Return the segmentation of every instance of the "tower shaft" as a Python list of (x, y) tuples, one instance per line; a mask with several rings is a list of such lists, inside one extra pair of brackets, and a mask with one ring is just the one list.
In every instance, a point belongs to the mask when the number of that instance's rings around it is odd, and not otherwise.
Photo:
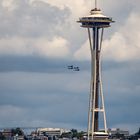
[[(99, 71), (100, 64), (99, 66), (99, 61), (100, 57), (99, 59), (100, 54), (99, 45), (99, 30), (96, 26), (94, 29), (93, 27), (93, 31), (94, 35), (93, 36), (94, 44), (93, 48), (94, 46), (94, 51), (96, 51), (95, 55), (96, 53), (95, 59), (96, 59), (95, 63), (96, 67), (95, 65), (96, 71), (96, 77), (95, 81), (93, 82), (93, 91), (94, 89), (95, 88), (95, 94), (94, 92), (95, 96), (95, 108), (99, 108), (99, 88), (100, 84), (99, 75), (100, 74)], [(99, 129), (99, 113), (97, 112), (95, 112), (95, 117), (94, 115), (95, 121), (94, 126), (94, 130), (96, 133)], [(94, 83), (95, 82), (95, 86), (94, 88)], [(93, 59), (92, 61), (94, 61)]]
[(101, 73), (101, 60), (100, 56), (102, 40), (103, 36), (103, 27), (102, 29), (101, 36), (99, 36), (100, 34), (100, 28), (98, 27), (93, 27), (92, 29), (92, 33), (93, 35), (91, 37), (91, 32), (89, 28), (88, 27), (89, 38), (91, 53), (91, 79), (90, 96), (89, 106), (88, 121), (88, 139), (93, 139), (96, 134), (100, 131), (99, 129), (100, 119), (99, 121), (99, 116), (102, 112), (103, 118), (104, 133), (101, 134), (107, 135), (106, 120), (105, 111), (104, 102), (102, 86)]

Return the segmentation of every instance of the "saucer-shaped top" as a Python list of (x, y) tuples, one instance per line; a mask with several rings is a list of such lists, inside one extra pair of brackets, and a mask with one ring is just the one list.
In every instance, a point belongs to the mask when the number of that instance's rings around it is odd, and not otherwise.
[(93, 8), (90, 12), (90, 15), (79, 18), (79, 21), (77, 21), (83, 24), (80, 26), (88, 28), (99, 27), (99, 28), (106, 27), (110, 27), (110, 23), (113, 22), (115, 22), (111, 20), (113, 19), (104, 15), (103, 14), (101, 10), (96, 8), (94, 10)]

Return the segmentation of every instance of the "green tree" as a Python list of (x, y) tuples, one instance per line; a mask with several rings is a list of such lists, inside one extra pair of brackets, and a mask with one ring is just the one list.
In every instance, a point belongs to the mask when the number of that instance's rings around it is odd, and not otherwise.
[(0, 140), (6, 140), (5, 136), (1, 133), (0, 134)]
[(66, 132), (68, 133), (61, 133), (63, 134), (59, 137), (64, 138), (64, 137), (67, 138), (71, 138), (72, 137), (72, 133), (70, 132)]
[(71, 129), (72, 134), (72, 138), (75, 137), (79, 136), (78, 135), (78, 131), (75, 129)]
[(79, 139), (83, 138), (84, 132), (82, 131), (80, 132), (78, 132), (77, 137)]
[(18, 127), (19, 128), (13, 129), (12, 130), (12, 134), (13, 136), (17, 134), (20, 136), (23, 136), (24, 134), (22, 130)]

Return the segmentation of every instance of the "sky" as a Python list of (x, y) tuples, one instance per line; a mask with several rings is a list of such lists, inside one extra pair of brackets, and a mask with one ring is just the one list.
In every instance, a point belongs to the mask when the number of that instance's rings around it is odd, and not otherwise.
[[(76, 1), (70, 0), (2, 0), (0, 2), (0, 88), (0, 127), (57, 127), (64, 128), (86, 130), (87, 126), (88, 104), (91, 70), (90, 72), (90, 52), (88, 40), (87, 30), (81, 27), (76, 21), (82, 16), (88, 15), (90, 11), (94, 6), (93, 0), (78, 0)], [(105, 30), (104, 37), (102, 55), (102, 70), (103, 86), (107, 119), (107, 124), (108, 128), (115, 128), (128, 129), (131, 133), (137, 131), (140, 126), (140, 113), (139, 109), (140, 103), (140, 54), (139, 56), (140, 48), (140, 25), (139, 27), (140, 19), (140, 0), (99, 0), (98, 5), (106, 16), (112, 17), (115, 22), (111, 27)], [(80, 66), (80, 71), (79, 72), (66, 69), (68, 65)]]

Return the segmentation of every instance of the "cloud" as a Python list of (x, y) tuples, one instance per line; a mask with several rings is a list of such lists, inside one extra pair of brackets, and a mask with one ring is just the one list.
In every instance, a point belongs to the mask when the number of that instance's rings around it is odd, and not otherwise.
[[(52, 0), (31, 0), (32, 2), (35, 1), (42, 1), (50, 4), (50, 5), (58, 7), (59, 9), (63, 9), (64, 7), (68, 7), (70, 10), (72, 14), (72, 15), (77, 16), (75, 15), (79, 16), (85, 14), (86, 12), (90, 12), (88, 10), (88, 6), (90, 6), (90, 2), (84, 0), (74, 1), (67, 1), (67, 2), (64, 0), (56, 0), (58, 1)], [(77, 8), (78, 7), (80, 8)]]
[[(103, 84), (105, 99), (106, 111), (108, 123), (108, 127), (115, 127), (126, 128), (126, 126), (128, 126), (127, 129), (128, 129), (132, 132), (136, 131), (137, 127), (135, 124), (137, 124), (139, 125), (139, 117), (140, 115), (138, 111), (139, 102), (139, 98), (140, 94), (139, 93), (139, 89), (140, 81), (137, 75), (139, 75), (139, 68), (140, 70), (139, 64), (138, 66), (139, 61), (136, 62), (132, 61), (128, 62), (123, 62), (121, 65), (121, 62), (115, 62), (113, 68), (108, 67), (108, 69), (104, 71), (103, 72)], [(133, 122), (134, 123), (132, 126), (131, 128), (130, 124)], [(117, 66), (118, 63), (121, 66)], [(136, 126), (134, 127), (133, 127), (134, 125)]]
[(8, 105), (0, 105), (0, 112), (1, 110), (0, 120), (4, 120), (2, 121), (1, 122), (1, 127), (5, 127), (5, 126), (9, 127), (14, 126), (18, 126), (18, 125), (16, 121), (20, 120), (21, 118), (21, 122), (24, 120), (23, 115), (24, 117), (27, 113), (27, 110), (23, 108), (21, 108), (17, 106), (12, 105), (8, 104), (10, 105), (6, 104)]
[(89, 41), (87, 40), (81, 47), (81, 48), (77, 50), (74, 54), (74, 58), (77, 60), (81, 61), (82, 60), (90, 60), (91, 56), (90, 50)]
[[(1, 55), (17, 55), (32, 56), (32, 55), (41, 57), (39, 56), (54, 58), (68, 58), (72, 59), (72, 53), (80, 46), (81, 40), (77, 40), (77, 37), (81, 35), (82, 30), (79, 31), (79, 26), (76, 22), (78, 19), (78, 15), (76, 7), (78, 3), (69, 2), (66, 5), (64, 1), (59, 3), (51, 1), (43, 1), (39, 0), (31, 1), (24, 1), (12, 0), (10, 1), (2, 1), (0, 4), (0, 12), (2, 13), (0, 16), (1, 23), (0, 28), (1, 32), (0, 33), (0, 45)], [(79, 8), (79, 12), (87, 8), (83, 0), (81, 4), (82, 10)], [(60, 8), (62, 3), (63, 7), (64, 8)], [(55, 45), (58, 43), (58, 46)], [(84, 37), (84, 33), (82, 37)]]
[(11, 55), (6, 56), (8, 55), (4, 56), (0, 56), (0, 62), (1, 66), (0, 68), (0, 72), (15, 72), (13, 71), (26, 72), (47, 73), (61, 73), (76, 74), (76, 72), (67, 68), (69, 64), (70, 65), (79, 66), (81, 70), (79, 73), (82, 71), (85, 72), (83, 71), (87, 72), (89, 70), (90, 66), (90, 62), (88, 61), (78, 61), (61, 58), (59, 56), (59, 59), (55, 57), (55, 58), (42, 57), (42, 56), (40, 57), (36, 55), (35, 56), (19, 55), (18, 56), (14, 55), (15, 56)]
[[(57, 1), (35, 0), (25, 1), (12, 0), (8, 1), (1, 1), (1, 14), (0, 18), (2, 22), (0, 27), (1, 31), (1, 42), (2, 52), (6, 53), (6, 48), (9, 49), (9, 47), (5, 46), (8, 40), (10, 42), (11, 48), (15, 48), (10, 52), (17, 55), (21, 51), (21, 55), (29, 55), (34, 54), (51, 57), (57, 57), (62, 55), (63, 58), (69, 56), (70, 53), (73, 53), (73, 58), (79, 59), (86, 60), (90, 58), (89, 49), (90, 48), (84, 48), (84, 46), (88, 47), (88, 43), (85, 40), (85, 33), (77, 27), (80, 26), (74, 21), (78, 20), (78, 17), (89, 14), (89, 11), (91, 3), (84, 0), (77, 1), (73, 2), (69, 1), (67, 3), (63, 0), (61, 1)], [(121, 12), (125, 4), (127, 11), (122, 13), (127, 13), (124, 19), (128, 20), (120, 27), (115, 32), (110, 39), (106, 39), (104, 42), (104, 46), (114, 46), (112, 47), (105, 47), (105, 58), (108, 59), (112, 58), (115, 54), (114, 61), (125, 61), (134, 58), (138, 59), (137, 53), (135, 53), (139, 51), (138, 43), (139, 35), (137, 35), (138, 40), (136, 38), (132, 40), (131, 37), (126, 36), (129, 28), (137, 24), (139, 19), (138, 10), (136, 2), (124, 1), (121, 4), (117, 2), (113, 3), (109, 0), (104, 4), (104, 9), (108, 12), (107, 7), (110, 2), (113, 8), (109, 10), (116, 12), (113, 9), (120, 9)], [(61, 42), (62, 46), (59, 52), (54, 54), (54, 50), (58, 51), (60, 49), (56, 49), (54, 42)], [(128, 39), (132, 41), (135, 49), (127, 49), (130, 45)], [(133, 35), (138, 34), (138, 28), (135, 32), (129, 29), (129, 34)], [(33, 44), (38, 42), (42, 45), (36, 47), (37, 53), (33, 47), (36, 46)], [(42, 47), (46, 43), (47, 45), (47, 51)], [(15, 43), (19, 44), (19, 46), (13, 47)], [(30, 42), (35, 42), (33, 43), (28, 43), (28, 37)], [(27, 45), (30, 45), (30, 47), (27, 47), (25, 42), (27, 42)], [(121, 58), (116, 58), (119, 54)], [(134, 14), (132, 10), (136, 10)], [(117, 46), (122, 46), (121, 49)], [(125, 49), (129, 50), (126, 53)], [(133, 8), (127, 8), (131, 6)], [(52, 40), (52, 43), (48, 42)], [(83, 53), (85, 49), (86, 53)], [(111, 53), (109, 57), (108, 53)], [(116, 27), (119, 25), (117, 23)], [(113, 43), (116, 41), (118, 43)], [(50, 46), (53, 44), (55, 46)], [(79, 50), (79, 45), (81, 47)], [(46, 51), (46, 54), (43, 52)], [(75, 34), (72, 33), (75, 32)], [(85, 41), (85, 43), (82, 42)]]
[(139, 16), (140, 15), (136, 13), (132, 13), (129, 17), (124, 25), (122, 25), (118, 31), (112, 35), (110, 39), (104, 41), (103, 54), (104, 52), (105, 58), (106, 59), (112, 59), (116, 61), (125, 61), (134, 60), (138, 60), (140, 59), (138, 51), (139, 53), (140, 49), (139, 41), (140, 37), (140, 33), (138, 32), (140, 29), (139, 25), (138, 24), (140, 20)]
[(2, 6), (3, 7), (7, 9), (8, 11), (12, 11), (16, 9), (17, 5), (14, 0), (2, 0), (1, 4)]
[[(0, 10), (2, 14), (0, 16), (1, 23), (0, 28), (1, 31), (0, 36), (0, 45), (1, 55), (17, 55), (32, 56), (32, 55), (49, 57), (52, 58), (52, 57), (61, 58), (67, 57), (70, 53), (69, 46), (69, 41), (63, 36), (59, 33), (59, 26), (63, 23), (65, 23), (65, 18), (69, 15), (69, 11), (68, 8), (63, 8), (63, 10), (61, 10), (56, 7), (51, 6), (47, 3), (39, 1), (33, 2), (35, 3), (30, 4), (29, 1), (24, 1), (13, 0), (9, 1), (2, 1), (1, 4)], [(50, 15), (54, 15), (53, 17)]]
[[(83, 78), (80, 74), (74, 76), (65, 74), (54, 74), (38, 73), (13, 72), (9, 73), (4, 73), (0, 74), (0, 79), (1, 87), (0, 94), (1, 98), (0, 104), (1, 108), (0, 109), (2, 113), (0, 117), (3, 122), (2, 125), (9, 126), (9, 125), (18, 126), (27, 126), (31, 125), (35, 126), (46, 126), (50, 127), (52, 126), (59, 125), (58, 127), (68, 126), (68, 124), (75, 124), (78, 128), (84, 122), (83, 126), (86, 125), (85, 118), (88, 115), (86, 114), (83, 115), (83, 111), (87, 109), (87, 94), (83, 94), (83, 91), (86, 91), (87, 86), (84, 86), (88, 83), (85, 81), (81, 82)], [(7, 115), (9, 109), (15, 113), (11, 118), (11, 123), (6, 116), (6, 120), (3, 116), (3, 113)], [(88, 78), (83, 74), (84, 79)], [(29, 119), (30, 123), (28, 124)], [(74, 83), (71, 81), (75, 81)], [(81, 86), (80, 88), (79, 82)], [(2, 106), (6, 106), (5, 108)], [(79, 118), (78, 120), (77, 122), (77, 118)]]
[(49, 40), (46, 38), (38, 38), (35, 40), (31, 38), (14, 37), (12, 38), (8, 38), (0, 39), (0, 54), (3, 55), (13, 55), (30, 56), (39, 56), (53, 58), (61, 58), (66, 57), (70, 54), (69, 47), (68, 48), (69, 44), (64, 38), (60, 37), (55, 37), (51, 40)]

